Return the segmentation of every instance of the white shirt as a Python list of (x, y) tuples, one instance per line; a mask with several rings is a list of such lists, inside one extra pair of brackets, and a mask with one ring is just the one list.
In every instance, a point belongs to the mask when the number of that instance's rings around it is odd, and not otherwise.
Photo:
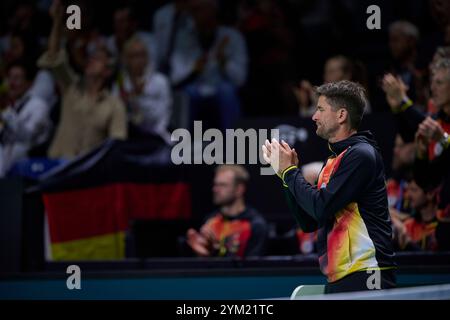
[(48, 70), (39, 70), (33, 82), (33, 84), (30, 90), (31, 95), (39, 97), (45, 101), (52, 108), (56, 103), (58, 98), (56, 90), (56, 84), (52, 75)]
[(0, 116), (3, 122), (3, 126), (0, 130), (1, 134), (0, 153), (0, 176), (3, 176), (13, 165), (17, 161), (27, 157), (28, 151), (33, 147), (45, 142), (50, 132), (51, 124), (49, 117), (50, 108), (48, 104), (39, 97), (32, 95), (29, 90), (23, 97), (17, 100), (14, 104), (9, 106), (2, 112)]
[[(141, 94), (130, 99), (127, 108), (129, 116), (129, 121), (136, 125), (142, 130), (146, 132), (158, 134), (165, 139), (170, 141), (170, 137), (168, 131), (168, 126), (170, 121), (172, 109), (172, 100), (170, 84), (166, 76), (157, 72), (153, 72), (149, 70), (145, 75), (145, 83)], [(133, 92), (133, 85), (129, 76), (125, 73), (122, 86), (120, 88), (116, 83), (113, 88), (113, 94), (120, 96), (122, 89), (127, 95)]]

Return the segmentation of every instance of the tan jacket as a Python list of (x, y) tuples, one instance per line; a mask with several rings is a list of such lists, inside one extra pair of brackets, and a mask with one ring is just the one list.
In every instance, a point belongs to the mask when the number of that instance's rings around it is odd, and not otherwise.
[(111, 95), (108, 91), (104, 90), (96, 100), (86, 95), (81, 85), (80, 79), (69, 66), (66, 52), (61, 49), (56, 58), (50, 61), (47, 51), (42, 55), (38, 61), (38, 66), (42, 68), (46, 68), (50, 69), (62, 91), (62, 99), (61, 118), (51, 145), (47, 155), (52, 158), (64, 158), (69, 159), (80, 155), (90, 151), (94, 148), (98, 146), (108, 138), (122, 139), (126, 139), (127, 135), (127, 123), (125, 107), (119, 99)]

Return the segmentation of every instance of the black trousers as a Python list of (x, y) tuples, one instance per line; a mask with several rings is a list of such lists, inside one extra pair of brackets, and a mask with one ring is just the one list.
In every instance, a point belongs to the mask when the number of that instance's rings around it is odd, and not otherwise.
[[(325, 293), (327, 294), (348, 292), (357, 291), (361, 291), (376, 290), (371, 288), (373, 288), (376, 281), (374, 281), (374, 270), (372, 273), (364, 271), (359, 271), (351, 274), (337, 281), (327, 284), (325, 288)], [(390, 289), (396, 287), (395, 269), (389, 269), (380, 271), (379, 272), (380, 276), (379, 287), (381, 289)]]

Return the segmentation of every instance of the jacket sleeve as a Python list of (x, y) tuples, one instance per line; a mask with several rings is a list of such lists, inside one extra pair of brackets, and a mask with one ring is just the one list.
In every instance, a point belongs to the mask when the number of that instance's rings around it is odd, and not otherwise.
[(311, 217), (317, 222), (319, 229), (323, 226), (326, 220), (350, 203), (356, 201), (361, 193), (372, 183), (376, 170), (376, 157), (375, 152), (364, 148), (351, 148), (344, 156), (338, 168), (331, 178), (326, 187), (320, 189), (316, 189), (307, 182), (302, 175), (299, 169), (293, 169), (287, 172), (284, 176), (284, 182), (288, 187), (295, 199), (297, 204)]
[(302, 208), (298, 205), (294, 196), (288, 188), (289, 187), (284, 187), (284, 192), (289, 208), (293, 215), (298, 225), (304, 233), (308, 233), (316, 231), (318, 228), (318, 224), (316, 220), (305, 212)]

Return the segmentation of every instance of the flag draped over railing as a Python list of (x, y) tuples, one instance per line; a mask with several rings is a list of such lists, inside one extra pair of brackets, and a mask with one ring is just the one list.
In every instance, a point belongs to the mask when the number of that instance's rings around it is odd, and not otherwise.
[(51, 246), (51, 255), (54, 260), (120, 259), (125, 257), (125, 233), (128, 228), (128, 221), (135, 219), (188, 219), (191, 215), (191, 197), (185, 167), (172, 165), (170, 159), (170, 147), (158, 141), (135, 142), (110, 140), (95, 150), (56, 169), (43, 178), (40, 185), (48, 221)]

